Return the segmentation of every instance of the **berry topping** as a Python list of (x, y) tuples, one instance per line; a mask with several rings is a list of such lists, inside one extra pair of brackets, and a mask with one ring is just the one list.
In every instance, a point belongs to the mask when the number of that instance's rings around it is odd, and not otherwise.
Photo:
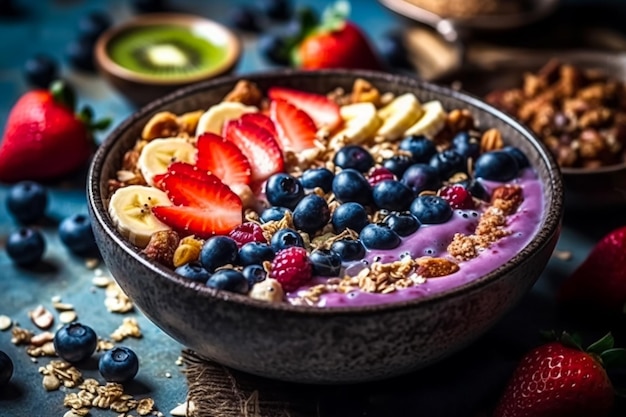
[(244, 113), (240, 118), (241, 123), (251, 123), (259, 126), (271, 133), (275, 137), (277, 137), (277, 132), (276, 127), (273, 121), (266, 115), (262, 113), (256, 112), (252, 112), (248, 113)]
[(374, 160), (370, 152), (361, 146), (357, 145), (349, 145), (343, 147), (336, 153), (333, 161), (335, 165), (343, 169), (351, 168), (363, 173), (368, 171), (374, 164)]
[(199, 261), (194, 261), (182, 265), (176, 268), (175, 272), (183, 277), (196, 282), (204, 284), (209, 279), (211, 275), (202, 265)]
[[(155, 184), (159, 189), (164, 189), (163, 180), (167, 177), (171, 176), (178, 177), (185, 177), (197, 180), (206, 183), (216, 183), (220, 182), (219, 178), (209, 172), (201, 170), (196, 166), (185, 162), (174, 162), (169, 165), (166, 172), (161, 174), (157, 174), (152, 178)], [(168, 196), (171, 198), (178, 198), (175, 194), (174, 196)], [(178, 202), (181, 204), (186, 204), (182, 202)]]
[(120, 383), (132, 380), (138, 372), (139, 366), (139, 361), (137, 356), (134, 351), (127, 347), (121, 346), (117, 346), (112, 349), (104, 352), (100, 358), (98, 364), (98, 368), (100, 373), (105, 380), (109, 382), (115, 382)]
[(312, 266), (308, 256), (307, 250), (301, 247), (294, 246), (279, 251), (274, 259), (271, 263), (269, 277), (277, 280), (282, 286), (285, 291), (293, 291), (308, 282), (312, 276)]
[(359, 233), (369, 222), (368, 216), (365, 209), (361, 204), (354, 202), (348, 202), (338, 206), (333, 212), (331, 222), (333, 226), (335, 233), (339, 234), (346, 229), (350, 229)]
[(473, 209), (475, 206), (471, 193), (465, 188), (462, 185), (454, 184), (452, 185), (446, 186), (439, 190), (439, 196), (448, 201), (452, 209)]
[(7, 254), (12, 260), (16, 264), (20, 266), (30, 266), (39, 262), (43, 255), (46, 247), (46, 243), (42, 233), (36, 229), (24, 227), (9, 234), (6, 244), (6, 250)]
[(452, 215), (452, 209), (448, 201), (439, 196), (429, 195), (422, 195), (413, 200), (410, 207), (411, 214), (417, 218), (421, 224), (438, 224), (447, 222)]
[(17, 183), (11, 187), (6, 198), (7, 209), (21, 224), (29, 224), (35, 222), (44, 216), (48, 202), (48, 190), (42, 185), (33, 181), (23, 181)]
[(419, 229), (420, 225), (419, 221), (412, 214), (408, 213), (392, 213), (384, 219), (384, 223), (392, 230), (396, 232), (399, 236), (403, 237), (411, 235)]
[(385, 180), (375, 185), (372, 190), (372, 194), (374, 202), (378, 208), (394, 211), (403, 211), (408, 209), (411, 201), (414, 197), (413, 191), (405, 184), (399, 181), (391, 180)]
[(332, 189), (337, 200), (343, 203), (350, 202), (357, 202), (367, 206), (371, 201), (371, 187), (366, 178), (358, 171), (354, 169), (345, 169), (336, 174), (333, 180)]
[(284, 217), (287, 212), (291, 212), (292, 211), (284, 207), (272, 206), (266, 209), (261, 213), (260, 218), (261, 222), (266, 223), (270, 221), (280, 221)]
[(293, 223), (296, 228), (310, 234), (313, 234), (324, 227), (329, 221), (331, 216), (329, 207), (325, 199), (316, 194), (310, 194), (306, 196), (298, 203), (293, 212)]
[(317, 129), (314, 121), (307, 113), (290, 103), (283, 100), (277, 99), (270, 102), (270, 117), (275, 123), (279, 141), (283, 150), (289, 150), (294, 152), (298, 152), (315, 147), (315, 142)]
[(456, 173), (465, 172), (467, 171), (467, 163), (465, 158), (460, 154), (454, 150), (448, 149), (436, 154), (431, 159), (429, 164), (436, 169), (441, 180), (446, 180)]
[(324, 127), (330, 131), (336, 128), (343, 122), (340, 113), (339, 106), (324, 95), (318, 94), (292, 89), (281, 87), (271, 87), (268, 92), (268, 96), (273, 100), (284, 100), (292, 104), (307, 113), (314, 121), (318, 129)]
[(246, 294), (250, 289), (249, 283), (243, 273), (233, 269), (220, 269), (211, 276), (206, 283), (206, 287), (243, 294)]
[(76, 254), (81, 255), (93, 254), (97, 249), (90, 219), (86, 214), (74, 214), (62, 220), (58, 228), (59, 237), (62, 243), (71, 251)]
[(463, 131), (458, 133), (452, 140), (452, 149), (462, 156), (466, 158), (472, 158), (474, 159), (478, 157), (480, 153), (480, 143), (478, 138), (473, 137), (467, 132)]
[(231, 186), (235, 184), (249, 184), (251, 179), (251, 168), (248, 160), (235, 144), (218, 135), (211, 133), (202, 133), (197, 140), (197, 158), (196, 165), (200, 170), (209, 171), (227, 185)]
[(288, 228), (283, 228), (285, 229), (280, 229), (272, 236), (270, 244), (273, 249), (277, 252), (286, 248), (296, 246), (300, 247), (304, 247), (304, 242), (302, 236), (296, 231), (292, 229)]
[(298, 179), (286, 173), (279, 173), (271, 176), (266, 183), (265, 192), (267, 200), (274, 206), (286, 207), (293, 210), (304, 195), (304, 188)]
[(203, 267), (208, 271), (212, 273), (219, 267), (230, 264), (236, 264), (238, 257), (238, 251), (237, 242), (231, 238), (226, 236), (215, 236), (210, 238), (203, 244), (200, 255), (200, 261)]
[(359, 234), (359, 238), (364, 246), (368, 249), (393, 249), (397, 247), (401, 244), (401, 239), (399, 235), (385, 224), (383, 223), (372, 223), (364, 227)]
[(247, 243), (252, 242), (256, 242), (267, 243), (266, 239), (263, 233), (263, 230), (259, 224), (252, 222), (245, 222), (231, 230), (228, 235), (236, 242), (239, 248), (240, 248)]
[(312, 265), (314, 274), (320, 276), (336, 277), (340, 274), (342, 264), (342, 260), (339, 254), (331, 250), (321, 249), (316, 249), (310, 253), (309, 259)]
[(367, 177), (369, 184), (373, 187), (379, 183), (383, 181), (390, 180), (395, 180), (396, 178), (393, 172), (388, 169), (384, 167), (374, 167), (369, 173)]
[(252, 264), (247, 266), (243, 269), (242, 273), (248, 282), (250, 288), (257, 283), (262, 281), (266, 279), (267, 273), (263, 267), (259, 264)]
[(402, 154), (398, 155), (395, 155), (383, 161), (382, 166), (390, 171), (398, 178), (402, 178), (405, 172), (414, 162), (411, 156)]
[(484, 201), (489, 201), (490, 197), (489, 193), (482, 185), (479, 180), (473, 179), (468, 179), (455, 184), (460, 185), (467, 189), (472, 195), (474, 197)]
[(475, 171), (474, 175), (478, 178), (482, 178), (488, 180), (503, 182), (509, 181), (516, 177), (518, 173), (518, 166), (516, 158), (510, 152), (504, 151), (494, 151), (483, 153), (475, 162), (474, 167)]
[(239, 252), (239, 261), (241, 265), (245, 266), (255, 264), (262, 264), (266, 261), (270, 261), (274, 258), (275, 254), (274, 249), (270, 245), (266, 243), (256, 242), (249, 242), (242, 246)]
[(58, 65), (55, 59), (48, 55), (42, 54), (38, 54), (28, 59), (27, 59), (24, 65), (24, 75), (28, 83), (35, 87), (45, 89), (49, 88), (50, 84), (58, 77)]
[(359, 240), (342, 239), (334, 242), (331, 246), (331, 250), (337, 253), (341, 257), (342, 261), (353, 261), (362, 259), (365, 255), (366, 252), (364, 247)]
[(530, 166), (528, 159), (524, 153), (518, 148), (513, 146), (506, 146), (500, 150), (510, 154), (516, 161), (519, 169), (523, 169)]
[(401, 181), (411, 189), (415, 195), (417, 195), (426, 190), (437, 190), (440, 185), (439, 175), (436, 169), (429, 165), (423, 164), (413, 164), (407, 169), (402, 177)]
[(414, 135), (406, 138), (401, 141), (399, 147), (401, 150), (409, 152), (412, 156), (412, 158), (415, 163), (428, 163), (430, 160), (437, 152), (434, 142), (424, 136), (418, 135)]
[(312, 168), (305, 170), (299, 180), (306, 189), (313, 189), (319, 187), (326, 193), (330, 192), (332, 189), (332, 183), (334, 176), (333, 172), (326, 168)]
[(97, 336), (92, 328), (77, 322), (73, 322), (65, 325), (56, 332), (54, 337), (53, 342), (57, 355), (68, 362), (78, 362), (88, 358), (94, 353), (97, 345)]

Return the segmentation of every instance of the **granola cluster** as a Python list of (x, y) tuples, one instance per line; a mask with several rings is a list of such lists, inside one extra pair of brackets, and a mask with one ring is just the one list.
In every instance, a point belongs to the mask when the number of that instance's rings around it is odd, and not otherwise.
[(575, 66), (552, 60), (536, 73), (525, 73), (521, 87), (494, 91), (485, 97), (488, 102), (514, 115), (531, 128), (544, 142), (556, 158), (560, 166), (564, 167), (593, 169), (598, 167), (626, 162), (626, 84), (598, 70), (584, 70)]

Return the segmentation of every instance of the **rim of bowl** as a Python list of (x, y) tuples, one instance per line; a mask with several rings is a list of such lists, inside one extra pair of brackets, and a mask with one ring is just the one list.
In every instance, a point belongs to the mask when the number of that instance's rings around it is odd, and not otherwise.
[[(532, 131), (507, 114), (486, 103), (476, 96), (424, 81), (408, 76), (368, 70), (328, 70), (306, 71), (291, 69), (284, 69), (247, 74), (225, 76), (182, 88), (150, 103), (140, 109), (127, 118), (112, 131), (96, 152), (89, 168), (87, 186), (88, 202), (96, 219), (109, 238), (118, 245), (135, 260), (154, 272), (162, 279), (167, 279), (178, 285), (196, 290), (199, 297), (216, 298), (225, 302), (242, 303), (252, 308), (287, 312), (296, 314), (332, 316), (334, 315), (373, 314), (435, 303), (445, 299), (459, 297), (487, 286), (517, 266), (519, 262), (544, 248), (559, 230), (563, 214), (563, 182), (558, 165), (550, 153)], [(484, 276), (449, 290), (425, 297), (410, 300), (361, 306), (342, 306), (324, 307), (293, 305), (289, 303), (274, 303), (253, 299), (246, 295), (214, 289), (194, 283), (190, 283), (170, 269), (142, 257), (134, 246), (118, 232), (110, 220), (100, 194), (102, 179), (100, 175), (105, 159), (113, 147), (117, 138), (137, 120), (172, 102), (199, 91), (207, 90), (226, 84), (233, 84), (242, 79), (256, 81), (281, 77), (313, 78), (334, 76), (352, 79), (359, 77), (375, 81), (392, 82), (406, 87), (406, 89), (417, 88), (453, 97), (491, 114), (508, 124), (528, 139), (539, 153), (540, 158), (547, 167), (548, 182), (542, 185), (552, 189), (550, 203), (542, 219), (543, 227), (539, 228), (533, 240), (509, 261)]]
[[(241, 41), (237, 35), (224, 25), (216, 21), (192, 14), (178, 13), (152, 13), (138, 16), (126, 22), (108, 29), (97, 39), (95, 47), (95, 57), (102, 70), (110, 73), (115, 76), (132, 82), (167, 86), (187, 84), (204, 80), (210, 77), (217, 76), (227, 71), (237, 63), (241, 55)], [(111, 59), (107, 51), (110, 41), (122, 33), (131, 29), (156, 25), (159, 24), (178, 25), (182, 27), (192, 27), (196, 25), (207, 26), (211, 32), (219, 33), (225, 40), (226, 57), (220, 65), (211, 67), (193, 76), (179, 76), (164, 78), (147, 74), (141, 74), (123, 67)]]

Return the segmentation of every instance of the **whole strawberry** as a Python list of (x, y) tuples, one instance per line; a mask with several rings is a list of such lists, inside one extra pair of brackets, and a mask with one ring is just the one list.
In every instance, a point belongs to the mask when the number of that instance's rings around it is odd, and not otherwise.
[(68, 86), (60, 81), (52, 83), (50, 90), (33, 90), (26, 93), (16, 102), (9, 115), (0, 147), (0, 182), (15, 182), (23, 180), (45, 180), (54, 179), (74, 172), (88, 161), (94, 149), (92, 134), (94, 130), (105, 129), (111, 121), (107, 120), (92, 122), (93, 112), (87, 107), (79, 114), (74, 113), (74, 94)]
[(576, 339), (564, 332), (559, 340), (542, 345), (527, 353), (521, 360), (501, 398), (494, 413), (494, 417), (606, 417), (611, 412), (614, 402), (614, 393), (612, 384), (604, 368), (609, 362), (623, 360), (626, 350), (613, 348), (614, 342), (612, 335), (608, 334), (584, 351)]
[(595, 246), (585, 260), (563, 284), (559, 294), (561, 301), (566, 302), (582, 303), (617, 313), (622, 313), (626, 304), (626, 226), (612, 231), (602, 238)]

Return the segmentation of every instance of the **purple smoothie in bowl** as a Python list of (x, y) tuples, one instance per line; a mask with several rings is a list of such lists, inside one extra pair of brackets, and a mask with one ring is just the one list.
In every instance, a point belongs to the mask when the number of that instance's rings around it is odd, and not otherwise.
[[(145, 315), (175, 339), (202, 356), (238, 370), (286, 381), (329, 384), (367, 381), (391, 377), (429, 365), (468, 345), (492, 326), (529, 290), (547, 263), (558, 238), (562, 211), (562, 186), (559, 170), (550, 154), (529, 130), (502, 112), (469, 95), (405, 77), (373, 72), (333, 71), (309, 72), (290, 71), (248, 75), (243, 96), (240, 78), (230, 77), (190, 87), (149, 104), (120, 125), (101, 146), (91, 165), (88, 194), (95, 235), (104, 260), (117, 282)], [(246, 153), (254, 180), (243, 186), (198, 170), (197, 134), (203, 115), (223, 104), (226, 97), (240, 99), (235, 114), (229, 113), (242, 133), (252, 131), (236, 120), (244, 113), (259, 113), (252, 118), (268, 133), (265, 116), (274, 123), (275, 136), (289, 130), (292, 118), (272, 117), (271, 90), (276, 87), (317, 95), (335, 103), (342, 121), (326, 131), (316, 123), (314, 150), (299, 136), (290, 145), (303, 147), (296, 152), (281, 141), (282, 165), (267, 157), (273, 170), (258, 171), (257, 153)], [(144, 219), (149, 232), (125, 223), (124, 205), (113, 204), (115, 194), (124, 189), (156, 194), (131, 213)], [(190, 166), (171, 170), (167, 157), (157, 170), (141, 152), (155, 139), (175, 139), (177, 161)], [(158, 206), (195, 214), (206, 211), (209, 225), (229, 223), (229, 228), (218, 233), (199, 228), (196, 222), (152, 216)], [(203, 199), (218, 182), (222, 198), (209, 204)], [(241, 218), (222, 211), (224, 202), (240, 204)], [(190, 183), (196, 191), (187, 194), (174, 187)], [(264, 155), (274, 145), (257, 148)], [(217, 130), (228, 140), (228, 128)], [(155, 121), (156, 114), (170, 122)]]

